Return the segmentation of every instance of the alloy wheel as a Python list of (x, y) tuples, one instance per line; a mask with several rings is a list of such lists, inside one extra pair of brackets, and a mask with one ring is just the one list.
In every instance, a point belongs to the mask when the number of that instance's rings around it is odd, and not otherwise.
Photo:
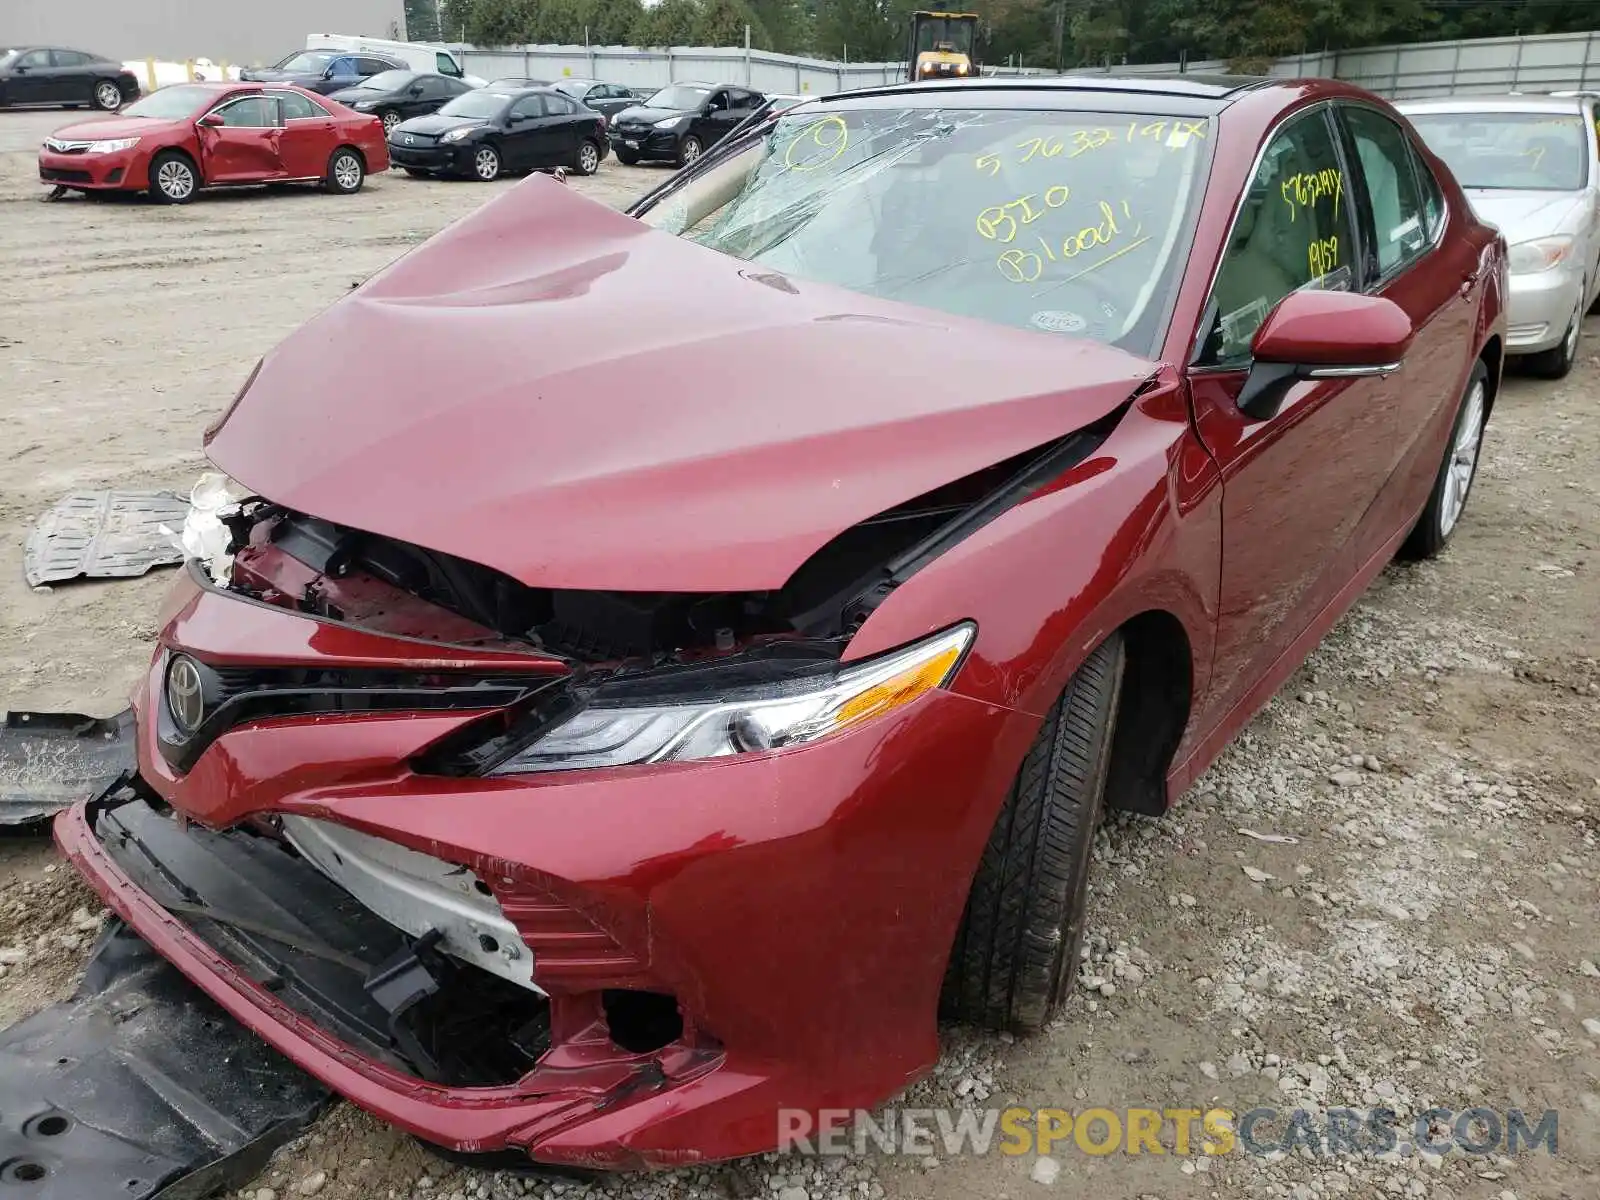
[(361, 183), (361, 167), (355, 156), (347, 152), (339, 155), (335, 160), (332, 173), (339, 188), (345, 191), (354, 191)]
[(1473, 383), (1464, 404), (1464, 412), (1452, 445), (1444, 479), (1444, 489), (1439, 508), (1440, 533), (1447, 536), (1460, 518), (1475, 474), (1479, 453), (1485, 413), (1485, 385), (1480, 379)]
[(161, 164), (157, 176), (157, 185), (165, 196), (176, 201), (187, 199), (193, 192), (195, 183), (193, 171), (185, 162), (170, 160)]
[(105, 110), (114, 110), (121, 106), (122, 99), (121, 92), (115, 84), (108, 82), (103, 82), (95, 88), (95, 99), (98, 106)]
[(579, 155), (579, 165), (581, 173), (588, 175), (595, 173), (599, 165), (599, 152), (592, 143), (585, 142), (580, 146)]
[(491, 147), (482, 147), (476, 154), (474, 160), (474, 169), (479, 178), (485, 181), (491, 181), (498, 176), (500, 168), (500, 160), (496, 151)]
[(386, 135), (390, 133), (400, 122), (400, 117), (397, 113), (391, 112), (387, 112), (382, 115), (382, 126)]
[(684, 142), (681, 153), (682, 159), (685, 165), (689, 165), (699, 158), (702, 152), (701, 146), (698, 140), (691, 137)]

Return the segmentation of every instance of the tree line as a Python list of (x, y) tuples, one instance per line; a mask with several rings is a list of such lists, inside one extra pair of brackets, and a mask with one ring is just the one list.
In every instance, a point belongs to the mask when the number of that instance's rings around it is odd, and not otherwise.
[(1600, 26), (1596, 0), (974, 0), (961, 4), (936, 4), (926, 0), (660, 0), (647, 8), (640, 0), (406, 0), (408, 35), (416, 40), (461, 41), (481, 46), (544, 44), (740, 46), (748, 26), (754, 48), (852, 61), (898, 61), (905, 57), (909, 13), (918, 7), (953, 8), (979, 14), (979, 61), (1047, 68), (1221, 57), (1249, 70), (1281, 56), (1385, 43), (1575, 31)]

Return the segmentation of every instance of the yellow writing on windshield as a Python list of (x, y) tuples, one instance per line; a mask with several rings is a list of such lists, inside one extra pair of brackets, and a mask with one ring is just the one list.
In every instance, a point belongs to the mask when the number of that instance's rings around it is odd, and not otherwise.
[(1525, 156), (1533, 158), (1533, 168), (1536, 172), (1541, 164), (1547, 148), (1543, 145), (1537, 145), (1526, 148), (1522, 153)]
[(1029, 283), (1039, 279), (1047, 262), (1069, 262), (1090, 251), (1110, 248), (1124, 238), (1134, 239), (1099, 261), (1068, 277), (1063, 283), (1078, 278), (1149, 241), (1149, 237), (1140, 237), (1143, 225), (1135, 220), (1130, 204), (1125, 199), (1116, 205), (1102, 199), (1098, 204), (1099, 221), (1085, 225), (1055, 243), (1039, 234), (1040, 253), (1016, 247), (1002, 252), (997, 261), (997, 268), (1006, 279), (1014, 283)]
[(843, 118), (837, 115), (830, 115), (812, 123), (808, 128), (789, 142), (784, 155), (784, 164), (787, 169), (805, 171), (814, 170), (830, 164), (839, 158), (847, 148), (849, 136), (848, 128)]
[(1014, 241), (1021, 225), (1030, 224), (1048, 211), (1062, 207), (1070, 197), (1070, 189), (1063, 185), (1055, 185), (1040, 193), (1030, 193), (999, 205), (990, 206), (981, 211), (976, 218), (977, 232), (986, 239), (1008, 244)]
[(1322, 200), (1331, 197), (1333, 201), (1333, 215), (1337, 220), (1343, 188), (1342, 172), (1333, 168), (1326, 168), (1315, 172), (1303, 172), (1290, 176), (1282, 181), (1280, 190), (1283, 200), (1289, 207), (1292, 221), (1296, 219), (1299, 210), (1313, 207)]
[[(1163, 142), (1171, 150), (1182, 149), (1192, 137), (1203, 140), (1207, 137), (1208, 121), (1166, 120), (1142, 121), (1135, 117), (1124, 130), (1102, 127), (1072, 130), (1063, 135), (1043, 135), (1024, 139), (1010, 148), (1018, 152), (1013, 161), (1019, 164), (1038, 158), (1056, 158), (1066, 151), (1066, 157), (1071, 158), (1112, 145), (1133, 143), (1145, 139)], [(1001, 153), (991, 152), (974, 156), (975, 170), (994, 176), (998, 174), (1005, 160)]]
[(1334, 271), (1339, 266), (1339, 240), (1336, 235), (1329, 238), (1314, 240), (1310, 243), (1308, 254), (1310, 274), (1313, 279), (1319, 278)]

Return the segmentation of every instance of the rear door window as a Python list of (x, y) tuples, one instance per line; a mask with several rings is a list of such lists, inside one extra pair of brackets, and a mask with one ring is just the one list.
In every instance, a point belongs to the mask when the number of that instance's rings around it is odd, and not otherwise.
[(1364, 183), (1369, 211), (1368, 238), (1370, 253), (1369, 275), (1380, 280), (1391, 277), (1423, 256), (1431, 242), (1423, 201), (1416, 175), (1411, 143), (1399, 125), (1375, 110), (1357, 105), (1344, 105), (1341, 114), (1351, 139)]

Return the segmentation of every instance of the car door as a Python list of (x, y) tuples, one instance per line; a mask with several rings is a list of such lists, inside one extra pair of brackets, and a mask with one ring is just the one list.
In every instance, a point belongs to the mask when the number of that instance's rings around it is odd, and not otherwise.
[(14, 103), (30, 104), (51, 102), (55, 86), (53, 61), (50, 49), (34, 49), (23, 54), (13, 65), (9, 88)]
[(512, 104), (507, 113), (506, 130), (502, 137), (503, 157), (508, 169), (525, 170), (539, 164), (542, 156), (541, 140), (549, 135), (545, 127), (547, 97), (536, 93), (521, 97)]
[(282, 130), (279, 100), (273, 95), (257, 94), (241, 97), (220, 106), (207, 115), (221, 118), (221, 125), (208, 124), (203, 118), (198, 130), (202, 176), (207, 184), (236, 184), (258, 182), (289, 177), (282, 159)]
[(1264, 681), (1277, 682), (1285, 654), (1346, 586), (1354, 571), (1349, 541), (1388, 476), (1373, 448), (1392, 435), (1392, 407), (1374, 396), (1384, 381), (1365, 378), (1309, 380), (1293, 385), (1276, 414), (1261, 421), (1241, 411), (1237, 403), (1251, 365), (1250, 348), (1255, 332), (1285, 294), (1305, 287), (1347, 291), (1361, 286), (1353, 217), (1357, 196), (1350, 187), (1328, 104), (1289, 116), (1265, 142), (1217, 270), (1188, 376), (1197, 432), (1223, 475), (1224, 542), (1213, 675), (1200, 728), (1211, 728)]
[(285, 178), (294, 179), (311, 179), (325, 176), (332, 153), (339, 141), (336, 124), (330, 113), (308, 97), (287, 90), (277, 95), (282, 123), (280, 154)]
[(434, 112), (456, 96), (470, 89), (466, 84), (458, 80), (436, 75), (422, 77), (421, 81), (423, 89), (422, 95), (418, 98), (419, 108), (419, 115)]
[(69, 103), (87, 103), (91, 101), (93, 89), (91, 57), (83, 52), (65, 49), (53, 49), (52, 53), (52, 70), (51, 99), (56, 102)]
[(703, 148), (709, 148), (731, 129), (730, 113), (731, 97), (730, 89), (723, 88), (715, 90), (705, 103), (700, 113), (691, 124), (691, 130), (700, 140)]
[(1359, 565), (1384, 550), (1385, 544), (1424, 504), (1466, 380), (1481, 291), (1477, 285), (1478, 253), (1465, 238), (1443, 238), (1445, 221), (1438, 189), (1407, 131), (1385, 112), (1369, 104), (1350, 102), (1335, 106), (1359, 203), (1353, 209), (1360, 219), (1366, 291), (1390, 299), (1405, 311), (1417, 334), (1400, 370), (1388, 379), (1367, 381), (1368, 403), (1386, 409), (1391, 435), (1368, 448), (1373, 470), (1387, 476), (1349, 542)]

